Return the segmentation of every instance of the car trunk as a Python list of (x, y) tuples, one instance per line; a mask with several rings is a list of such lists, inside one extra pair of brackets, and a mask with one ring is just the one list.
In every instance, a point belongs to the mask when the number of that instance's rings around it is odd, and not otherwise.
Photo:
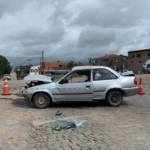
[(121, 76), (122, 80), (120, 81), (124, 84), (121, 85), (124, 85), (123, 88), (130, 87), (128, 88), (132, 87), (136, 87), (137, 86), (134, 82), (135, 76)]

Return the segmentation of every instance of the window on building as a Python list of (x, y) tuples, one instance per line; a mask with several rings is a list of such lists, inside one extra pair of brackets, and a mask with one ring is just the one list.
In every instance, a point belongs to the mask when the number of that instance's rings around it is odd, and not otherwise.
[(92, 63), (98, 63), (98, 62), (97, 58), (96, 60), (92, 60)]
[(113, 60), (110, 61), (113, 62)]
[(130, 62), (133, 63), (133, 61)]
[(120, 60), (123, 61), (123, 59)]
[(139, 63), (142, 63), (142, 61), (139, 61)]
[(117, 58), (116, 61), (117, 62), (118, 62)]
[(136, 57), (134, 56), (136, 55), (132, 55), (132, 58)]
[(145, 55), (145, 53), (142, 54)]
[(59, 65), (59, 67), (62, 67), (62, 65)]
[(150, 53), (147, 53), (147, 56), (150, 57)]
[(137, 57), (141, 57), (141, 54), (137, 54)]
[(132, 55), (129, 55), (129, 59), (133, 58), (132, 57)]

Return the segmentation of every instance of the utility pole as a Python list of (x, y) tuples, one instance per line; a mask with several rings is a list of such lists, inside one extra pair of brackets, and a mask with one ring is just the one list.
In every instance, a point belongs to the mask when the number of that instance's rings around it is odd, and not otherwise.
[(44, 66), (45, 68), (44, 61), (44, 52), (42, 50), (42, 61), (43, 71), (43, 75), (44, 73)]
[(41, 73), (41, 56), (40, 58), (40, 75)]
[(32, 59), (27, 59), (28, 62), (29, 60), (29, 67), (30, 65), (30, 61), (32, 61)]

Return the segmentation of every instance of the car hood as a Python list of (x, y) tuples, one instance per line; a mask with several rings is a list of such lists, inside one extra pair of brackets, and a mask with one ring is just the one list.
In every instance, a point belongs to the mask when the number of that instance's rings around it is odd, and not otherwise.
[(29, 75), (25, 77), (24, 76), (24, 80), (38, 81), (50, 82), (54, 82), (50, 79), (52, 78), (44, 75)]

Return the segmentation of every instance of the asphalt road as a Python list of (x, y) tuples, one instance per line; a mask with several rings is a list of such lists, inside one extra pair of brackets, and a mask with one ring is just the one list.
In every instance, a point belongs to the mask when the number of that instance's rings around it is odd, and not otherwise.
[[(29, 83), (31, 81), (18, 80), (14, 80), (10, 81), (8, 80), (7, 79), (9, 88), (20, 88), (26, 85), (26, 83)], [(4, 81), (0, 81), (0, 88), (3, 88), (4, 86)]]

